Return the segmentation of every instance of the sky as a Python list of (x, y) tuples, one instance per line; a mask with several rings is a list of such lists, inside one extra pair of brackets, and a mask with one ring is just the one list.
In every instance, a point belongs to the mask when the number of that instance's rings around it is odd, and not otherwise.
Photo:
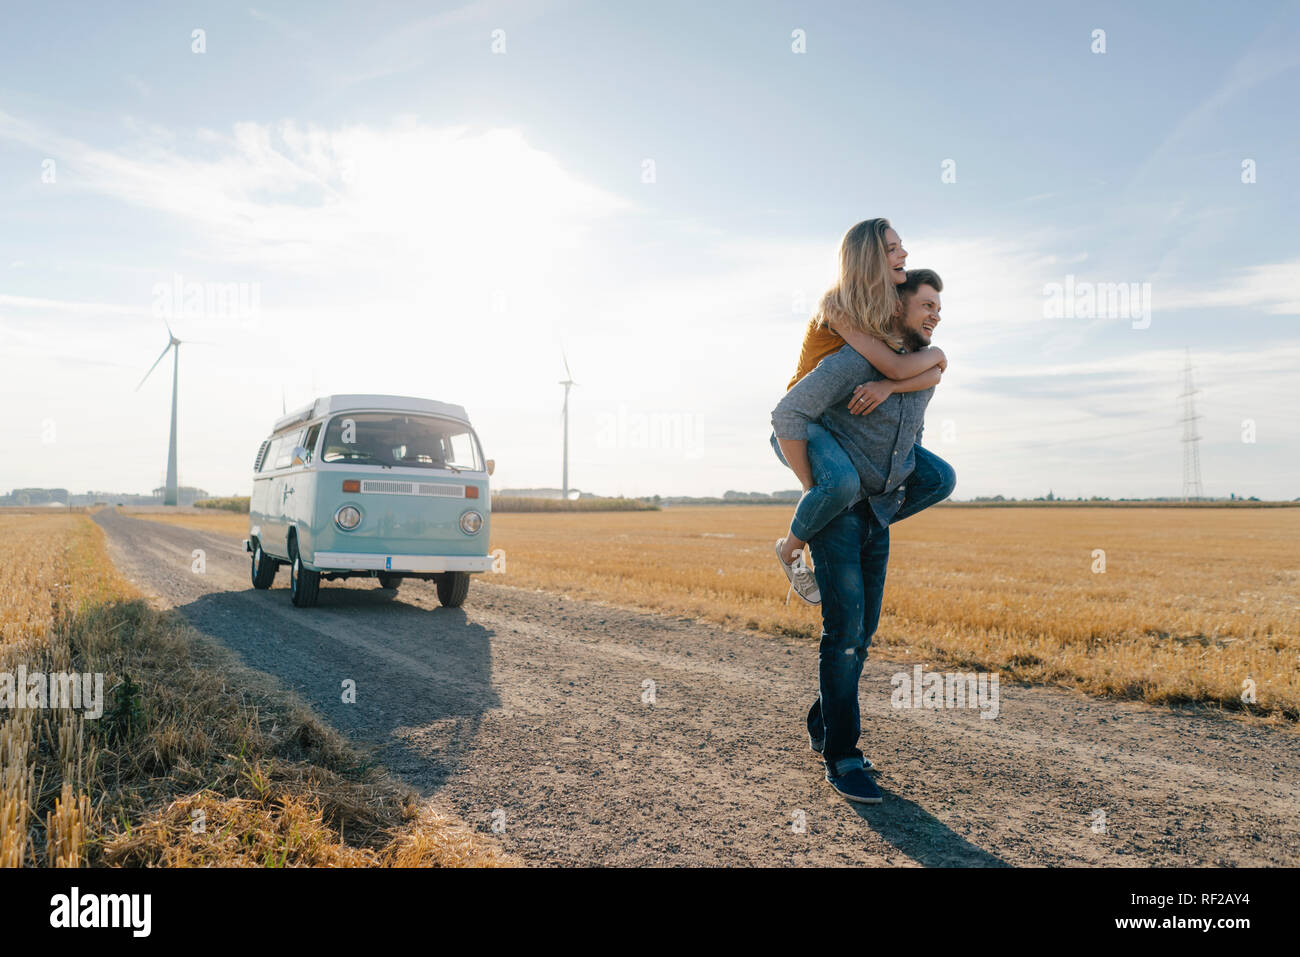
[(0, 50), (0, 391), (5, 407), (0, 486), (146, 492), (164, 479), (171, 398), (170, 357), (136, 390), (173, 328), (179, 339), (179, 480), (219, 495), (249, 494), (254, 453), (280, 413), (332, 392), (416, 395), (465, 405), (496, 470), (494, 488), (560, 485), (564, 357), (570, 366), (570, 486), (604, 495), (702, 495), (797, 488), (768, 445), (770, 415), (795, 367), (805, 322), (835, 275), (839, 239), (858, 220), (886, 215), (901, 235), (912, 267), (933, 267), (945, 281), (937, 344), (950, 362), (928, 410), (924, 444), (955, 465), (958, 497), (1180, 496), (1183, 487), (1184, 367), (1191, 364), (1204, 494), (1300, 498), (1300, 188), (1300, 4), (1262, 0), (1245, 9), (1222, 3), (867, 3), (313, 2), (307, 3), (44, 3), (7, 6)]

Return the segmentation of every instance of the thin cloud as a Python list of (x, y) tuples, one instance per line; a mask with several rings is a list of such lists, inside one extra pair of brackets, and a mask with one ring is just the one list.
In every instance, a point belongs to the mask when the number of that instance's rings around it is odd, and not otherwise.
[(548, 253), (571, 244), (592, 223), (629, 208), (628, 202), (576, 178), (514, 130), (433, 129), (408, 118), (382, 128), (358, 125), (331, 130), (314, 125), (237, 123), (229, 134), (199, 130), (186, 145), (149, 141), (119, 152), (97, 149), (0, 113), (0, 136), (56, 154), (73, 173), (68, 184), (187, 221), (208, 237), (216, 257), (229, 262), (334, 275), (341, 262), (363, 267), (433, 269), (448, 275), (483, 274), (487, 265), (512, 260), (543, 264)]
[(1247, 267), (1236, 272), (1225, 282), (1213, 285), (1179, 285), (1167, 289), (1162, 286), (1156, 292), (1156, 305), (1161, 309), (1241, 308), (1258, 310), (1271, 315), (1300, 315), (1300, 258), (1277, 263)]
[(61, 300), (0, 294), (0, 306), (33, 310), (49, 310), (91, 317), (108, 314), (115, 315), (145, 316), (150, 314), (148, 310), (142, 308), (115, 304), (85, 301)]

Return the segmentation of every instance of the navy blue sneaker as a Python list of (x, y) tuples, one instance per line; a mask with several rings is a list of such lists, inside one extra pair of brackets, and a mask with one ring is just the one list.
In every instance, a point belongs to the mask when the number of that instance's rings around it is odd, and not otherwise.
[(849, 800), (861, 804), (881, 804), (884, 796), (871, 777), (867, 775), (863, 769), (855, 767), (840, 775), (835, 775), (828, 764), (825, 778), (835, 791)]
[[(810, 733), (809, 740), (811, 750), (822, 756), (824, 749), (824, 740), (813, 738)], [(873, 762), (864, 756), (863, 761), (865, 770), (870, 771), (875, 770)]]

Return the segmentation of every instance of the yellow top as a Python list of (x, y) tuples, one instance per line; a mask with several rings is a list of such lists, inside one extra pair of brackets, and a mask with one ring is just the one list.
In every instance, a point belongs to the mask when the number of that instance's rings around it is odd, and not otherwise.
[(787, 391), (818, 365), (822, 359), (836, 352), (845, 345), (845, 340), (827, 325), (821, 325), (815, 315), (808, 324), (801, 348), (796, 373), (787, 386)]

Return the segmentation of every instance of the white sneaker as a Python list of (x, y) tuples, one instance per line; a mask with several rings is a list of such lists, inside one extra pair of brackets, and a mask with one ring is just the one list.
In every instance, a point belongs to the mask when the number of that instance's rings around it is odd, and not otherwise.
[(820, 592), (813, 573), (806, 563), (801, 550), (795, 552), (793, 562), (787, 563), (781, 557), (781, 549), (785, 539), (777, 540), (775, 548), (778, 559), (790, 584), (786, 601), (788, 605), (791, 591), (795, 593), (808, 604), (816, 605), (821, 603)]

